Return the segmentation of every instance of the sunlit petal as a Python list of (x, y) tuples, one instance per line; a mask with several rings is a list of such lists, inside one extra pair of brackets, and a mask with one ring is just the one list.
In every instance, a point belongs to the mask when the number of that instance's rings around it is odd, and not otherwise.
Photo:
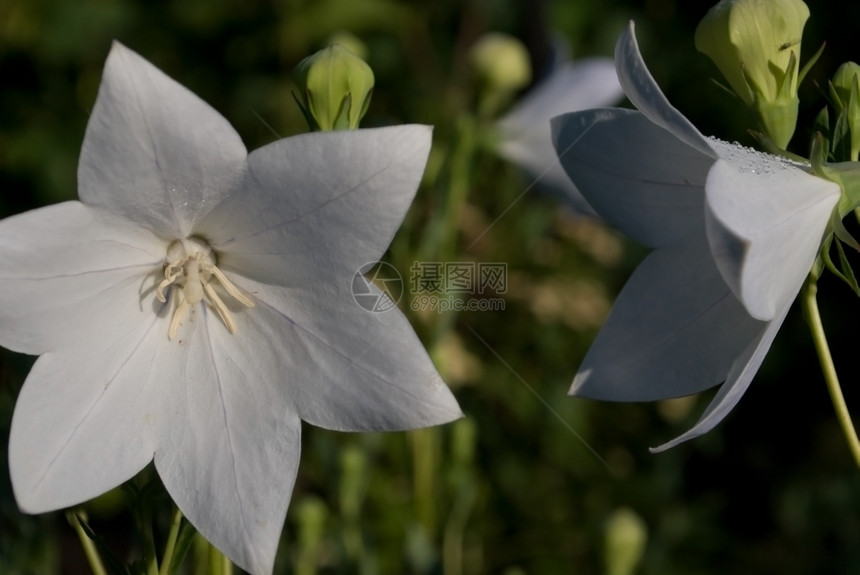
[(247, 282), (258, 298), (255, 313), (242, 315), (240, 330), (259, 333), (290, 352), (277, 356), (283, 393), (291, 398), (301, 418), (315, 425), (340, 431), (399, 430), (447, 423), (462, 416), (459, 407), (403, 314), (395, 308), (374, 313), (361, 307), (351, 296), (352, 276), (331, 278), (309, 288), (283, 289)]
[(225, 196), (234, 177), (245, 159), (246, 151), (238, 135), (226, 120), (207, 104), (134, 52), (115, 42), (106, 63), (98, 96), (88, 123), (78, 168), (78, 194), (85, 204), (100, 207), (132, 220), (164, 237), (183, 237), (191, 232), (192, 224)]
[(707, 228), (713, 255), (724, 278), (752, 316), (764, 320), (770, 320), (793, 301), (812, 266), (832, 211), (841, 194), (838, 184), (808, 174), (775, 157), (738, 147), (725, 146), (720, 156), (725, 159), (716, 162), (709, 172), (706, 188), (707, 208)]
[(641, 55), (635, 33), (635, 24), (631, 21), (617, 42), (615, 52), (615, 61), (619, 79), (625, 93), (637, 109), (656, 125), (668, 130), (680, 140), (703, 154), (715, 159), (716, 155), (708, 141), (668, 100), (662, 92), (648, 69)]
[(20, 352), (39, 354), (72, 345), (84, 340), (109, 337), (120, 324), (132, 324), (153, 313), (151, 305), (143, 302), (147, 275), (158, 270), (164, 255), (165, 243), (150, 232), (123, 220), (76, 202), (67, 202), (8, 218), (0, 222), (0, 326), (0, 345)]
[(431, 144), (431, 127), (408, 125), (395, 127), (345, 132), (313, 133), (282, 140), (255, 151), (249, 156), (247, 172), (241, 190), (227, 199), (197, 226), (197, 231), (211, 240), (222, 255), (222, 265), (259, 281), (288, 286), (313, 285), (319, 276), (334, 270), (349, 276), (365, 263), (380, 259), (402, 221), (420, 182)]
[(160, 329), (161, 320), (150, 312), (147, 321), (117, 322), (109, 332), (80, 339), (82, 344), (42, 355), (34, 365), (18, 397), (10, 431), (9, 468), (17, 502), (24, 512), (38, 513), (75, 505), (97, 496), (129, 479), (149, 462), (158, 448), (159, 429), (167, 423), (162, 403), (166, 386), (178, 385), (185, 360), (177, 346), (169, 346)]
[(170, 402), (165, 405), (165, 419), (159, 427), (159, 443), (155, 453), (155, 465), (168, 491), (183, 513), (202, 534), (239, 566), (255, 575), (271, 573), (277, 547), (300, 458), (300, 423), (289, 395), (289, 374), (279, 372), (273, 358), (284, 352), (283, 343), (272, 338), (266, 333), (247, 329), (238, 337), (230, 335), (211, 309), (200, 307), (202, 323), (181, 340), (170, 345), (181, 351), (183, 360), (170, 383)]

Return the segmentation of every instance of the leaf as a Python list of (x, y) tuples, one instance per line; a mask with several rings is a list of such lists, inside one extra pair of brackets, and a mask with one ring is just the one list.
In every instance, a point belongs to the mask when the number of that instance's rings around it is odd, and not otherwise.
[(95, 543), (96, 548), (99, 553), (105, 560), (108, 570), (111, 575), (133, 575), (123, 563), (112, 551), (106, 544), (101, 536), (96, 535), (82, 516), (78, 514), (73, 514), (73, 520), (78, 522), (87, 537)]
[(174, 572), (178, 569), (191, 547), (197, 532), (188, 520), (182, 516), (180, 527), (169, 568), (169, 572)]

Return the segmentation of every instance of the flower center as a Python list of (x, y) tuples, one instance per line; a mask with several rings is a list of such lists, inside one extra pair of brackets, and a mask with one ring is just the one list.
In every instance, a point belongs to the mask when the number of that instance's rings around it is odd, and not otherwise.
[(168, 331), (168, 339), (173, 340), (183, 320), (193, 306), (202, 301), (213, 307), (231, 334), (236, 332), (236, 325), (227, 306), (213, 287), (217, 282), (228, 295), (248, 308), (254, 307), (254, 302), (230, 281), (216, 265), (216, 258), (209, 245), (199, 238), (191, 237), (173, 242), (168, 248), (163, 269), (163, 280), (156, 286), (156, 298), (162, 302), (167, 302), (166, 289), (170, 288), (170, 297), (174, 311)]

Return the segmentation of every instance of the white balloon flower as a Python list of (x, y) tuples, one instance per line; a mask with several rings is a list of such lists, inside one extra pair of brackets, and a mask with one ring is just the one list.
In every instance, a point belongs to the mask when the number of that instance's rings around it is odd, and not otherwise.
[(694, 428), (656, 449), (663, 450), (711, 430), (736, 405), (752, 380), (815, 260), (832, 213), (842, 192), (836, 183), (808, 174), (809, 166), (705, 137), (666, 100), (642, 61), (632, 23), (619, 39), (615, 55), (617, 72), (625, 93), (638, 110), (603, 109), (567, 114), (553, 120), (554, 142), (564, 168), (597, 213), (632, 239), (654, 249), (633, 274), (621, 292), (610, 315), (580, 367), (570, 391), (572, 395), (615, 401), (648, 401), (690, 394), (723, 384)]
[(248, 154), (236, 131), (217, 112), (135, 53), (116, 42), (110, 53), (83, 143), (78, 172), (79, 199), (31, 211), (0, 222), (0, 345), (39, 357), (18, 396), (10, 433), (9, 464), (15, 497), (23, 512), (40, 513), (82, 503), (130, 479), (152, 460), (169, 494), (195, 527), (236, 564), (255, 575), (271, 572), (299, 461), (301, 422), (341, 431), (396, 430), (441, 424), (462, 416), (459, 407), (401, 312), (371, 313), (355, 304), (350, 290), (356, 269), (381, 257), (401, 223), (417, 189), (431, 145), (431, 128), (419, 125), (302, 135), (277, 141)]

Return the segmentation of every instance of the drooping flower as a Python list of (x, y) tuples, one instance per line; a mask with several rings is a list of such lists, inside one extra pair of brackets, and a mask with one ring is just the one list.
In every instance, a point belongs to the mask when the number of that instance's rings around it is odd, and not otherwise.
[(550, 119), (563, 113), (613, 104), (619, 100), (623, 94), (611, 58), (582, 58), (574, 62), (565, 61), (555, 64), (548, 75), (535, 86), (496, 124), (499, 140), (498, 151), (501, 156), (519, 166), (530, 180), (536, 181), (541, 188), (559, 196), (576, 212), (594, 215), (593, 211), (559, 163), (553, 144), (550, 127)]
[(235, 563), (254, 574), (270, 573), (299, 462), (301, 421), (338, 431), (395, 430), (440, 424), (460, 417), (460, 410), (404, 316), (400, 312), (370, 313), (355, 304), (349, 289), (356, 270), (382, 256), (414, 196), (430, 149), (431, 128), (415, 125), (367, 130), (307, 134), (274, 142), (248, 155), (237, 133), (216, 111), (129, 49), (114, 43), (86, 131), (78, 171), (79, 200), (34, 210), (0, 222), (0, 345), (39, 357), (20, 391), (12, 422), (8, 460), (14, 493), (23, 512), (40, 513), (81, 503), (127, 481), (152, 460), (168, 492), (192, 524)]
[(711, 430), (736, 405), (758, 369), (794, 299), (811, 268), (840, 193), (839, 185), (806, 173), (809, 167), (704, 136), (664, 98), (641, 58), (631, 22), (616, 46), (616, 68), (626, 94), (638, 110), (604, 109), (568, 114), (553, 120), (554, 141), (563, 166), (598, 214), (631, 238), (653, 249), (628, 281), (573, 381), (571, 395), (618, 401), (648, 401), (691, 394), (723, 383), (695, 427), (657, 449), (666, 449)]

